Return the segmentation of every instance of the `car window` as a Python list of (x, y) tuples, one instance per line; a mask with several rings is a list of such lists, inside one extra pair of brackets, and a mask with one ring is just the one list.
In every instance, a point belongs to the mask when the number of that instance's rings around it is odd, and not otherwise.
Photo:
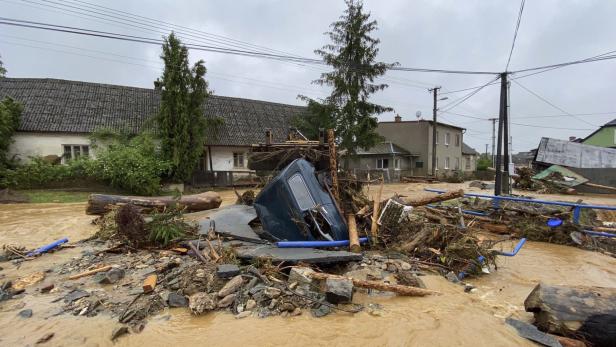
[(303, 178), (298, 172), (288, 179), (288, 183), (291, 189), (293, 195), (299, 206), (300, 210), (305, 211), (313, 208), (316, 204), (313, 199)]

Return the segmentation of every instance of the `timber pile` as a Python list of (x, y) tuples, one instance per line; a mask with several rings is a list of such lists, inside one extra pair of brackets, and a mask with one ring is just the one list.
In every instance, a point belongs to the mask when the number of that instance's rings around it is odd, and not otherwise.
[(616, 288), (573, 286), (563, 286), (539, 284), (533, 290), (524, 302), (525, 310), (534, 314), (535, 324), (541, 331), (582, 339), (589, 342), (594, 346), (614, 346), (616, 339)]
[(103, 215), (110, 211), (110, 206), (116, 205), (131, 204), (139, 208), (144, 212), (155, 210), (161, 211), (167, 208), (176, 207), (184, 208), (186, 212), (194, 212), (218, 208), (222, 202), (220, 195), (212, 191), (191, 195), (184, 195), (178, 200), (171, 196), (148, 197), (140, 196), (123, 196), (117, 195), (95, 194), (90, 195), (86, 209), (86, 214), (91, 215)]

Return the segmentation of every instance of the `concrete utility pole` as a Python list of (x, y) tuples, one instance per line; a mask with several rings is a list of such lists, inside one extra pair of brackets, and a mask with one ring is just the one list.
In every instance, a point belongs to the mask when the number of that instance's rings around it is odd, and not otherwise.
[(442, 87), (436, 87), (428, 90), (433, 92), (433, 121), (432, 144), (432, 176), (436, 178), (436, 155), (437, 133), (437, 129), (436, 131), (437, 123), (437, 96), (438, 90)]
[(485, 151), (485, 155), (487, 158), (488, 152), (488, 148), (489, 144), (486, 144)]
[(508, 103), (507, 99), (508, 95), (508, 86), (507, 77), (508, 73), (501, 73), (501, 82), (500, 105), (499, 115), (498, 138), (495, 170), (496, 168), (495, 187), (494, 195), (501, 195), (504, 187), (504, 194), (510, 194), (509, 181), (509, 159), (508, 146), (509, 142), (508, 115)]
[[(488, 120), (492, 121), (492, 145), (491, 154), (492, 166), (495, 166), (495, 143), (496, 135), (495, 131), (496, 127), (496, 120), (497, 122), (498, 118), (491, 118)], [(486, 154), (487, 156), (487, 151)]]

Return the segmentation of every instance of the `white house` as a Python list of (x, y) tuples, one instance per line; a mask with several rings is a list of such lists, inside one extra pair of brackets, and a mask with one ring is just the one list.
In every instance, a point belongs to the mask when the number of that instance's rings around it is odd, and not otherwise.
[[(9, 151), (10, 155), (25, 161), (31, 156), (59, 155), (65, 160), (84, 155), (95, 157), (97, 152), (90, 146), (89, 134), (100, 129), (126, 130), (135, 134), (150, 123), (151, 117), (157, 114), (160, 103), (159, 91), (152, 89), (53, 79), (15, 78), (1, 78), (0, 83), (0, 99), (9, 96), (23, 104), (24, 109), (19, 127)], [(251, 144), (264, 142), (266, 130), (271, 129), (274, 141), (285, 141), (294, 118), (306, 111), (304, 107), (261, 101), (213, 95), (206, 100), (204, 117), (220, 117), (223, 121), (221, 125), (208, 131), (204, 154), (195, 177), (201, 179), (216, 172), (248, 173), (247, 156)]]

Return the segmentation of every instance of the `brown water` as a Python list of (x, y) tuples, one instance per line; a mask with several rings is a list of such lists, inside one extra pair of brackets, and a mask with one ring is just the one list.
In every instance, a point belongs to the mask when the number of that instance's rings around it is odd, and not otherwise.
[[(379, 303), (384, 307), (378, 316), (364, 312), (353, 315), (339, 312), (320, 319), (312, 318), (307, 311), (300, 317), (286, 318), (274, 317), (263, 319), (249, 317), (238, 321), (231, 314), (220, 312), (198, 317), (191, 316), (185, 309), (173, 309), (151, 318), (143, 332), (122, 337), (114, 344), (118, 346), (218, 345), (223, 346), (251, 345), (270, 346), (291, 345), (344, 346), (533, 346), (504, 324), (504, 318), (511, 315), (527, 320), (531, 317), (523, 311), (523, 300), (539, 281), (555, 284), (616, 286), (616, 260), (601, 254), (564, 246), (529, 242), (515, 258), (500, 257), (499, 270), (470, 282), (478, 287), (478, 293), (466, 294), (461, 286), (450, 283), (440, 276), (424, 276), (428, 288), (441, 291), (444, 295), (421, 298), (379, 297), (358, 294), (354, 301), (362, 303)], [(28, 295), (23, 299), (0, 303), (0, 346), (33, 345), (36, 340), (51, 331), (56, 335), (46, 344), (52, 346), (111, 346), (110, 334), (118, 324), (116, 320), (102, 315), (92, 318), (75, 317), (68, 314), (50, 317), (60, 304), (50, 302), (57, 297), (53, 294), (37, 294), (35, 286), (26, 288)], [(92, 217), (83, 215), (84, 204), (24, 204), (18, 205), (0, 205), (0, 244), (13, 243), (35, 246), (67, 235), (73, 241), (91, 236), (95, 229), (90, 223)], [(13, 279), (50, 268), (80, 254), (82, 248), (74, 248), (51, 254), (26, 262), (17, 270), (10, 262), (1, 265), (6, 268), (0, 272), (8, 279)], [(31, 319), (17, 318), (18, 309), (13, 307), (21, 301), (35, 312)]]

